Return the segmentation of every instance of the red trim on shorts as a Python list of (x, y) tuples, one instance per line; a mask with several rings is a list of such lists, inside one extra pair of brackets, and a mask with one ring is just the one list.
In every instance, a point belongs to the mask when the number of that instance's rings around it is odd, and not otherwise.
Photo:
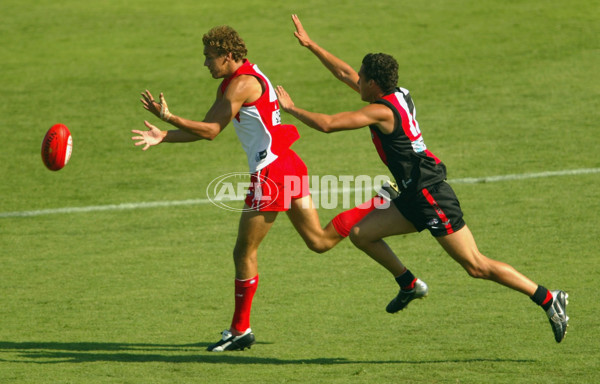
[(265, 167), (251, 174), (251, 181), (245, 201), (249, 208), (256, 211), (274, 211), (281, 212), (289, 210), (291, 206), (291, 201), (300, 198), (310, 195), (308, 175), (306, 166), (300, 157), (289, 148), (285, 153), (281, 154), (278, 159)]
[(448, 234), (452, 234), (454, 231), (449, 220), (444, 212), (436, 201), (425, 187), (422, 191), (424, 196), (429, 203), (436, 212), (439, 218), (441, 219), (442, 223), (446, 229)]
[(259, 208), (261, 202), (260, 199), (261, 196), (257, 198), (257, 194), (261, 193), (261, 191), (256, 190), (261, 188), (261, 184), (264, 182), (264, 178), (263, 173), (264, 175), (265, 168), (262, 168), (256, 172), (256, 183), (254, 187), (254, 194), (252, 200), (251, 209), (256, 210)]

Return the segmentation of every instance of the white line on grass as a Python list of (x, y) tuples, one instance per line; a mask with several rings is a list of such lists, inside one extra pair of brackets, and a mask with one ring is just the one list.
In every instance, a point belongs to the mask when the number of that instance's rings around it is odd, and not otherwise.
[[(187, 200), (128, 203), (79, 207), (69, 207), (50, 209), (24, 211), (6, 212), (0, 213), (0, 218), (23, 217), (27, 217), (57, 214), (84, 213), (90, 212), (128, 210), (150, 208), (198, 205), (210, 203), (210, 199), (191, 199)], [(551, 171), (536, 173), (513, 174), (475, 178), (469, 178), (451, 179), (448, 183), (455, 184), (469, 184), (521, 180), (527, 179), (590, 174), (600, 173), (600, 168), (584, 168), (571, 170)], [(345, 189), (339, 189), (338, 194), (347, 190)], [(314, 194), (318, 194), (320, 191), (310, 191)]]
[(600, 173), (600, 168), (585, 168), (581, 169), (556, 171), (551, 171), (536, 173), (513, 174), (505, 175), (476, 178), (466, 178), (449, 180), (449, 183), (460, 183), (467, 184), (491, 182), (504, 181), (510, 181), (527, 179), (551, 177), (590, 174)]

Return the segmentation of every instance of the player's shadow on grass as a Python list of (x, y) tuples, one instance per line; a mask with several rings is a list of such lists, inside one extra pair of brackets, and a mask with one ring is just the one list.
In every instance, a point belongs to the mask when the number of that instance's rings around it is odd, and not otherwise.
[[(182, 344), (111, 343), (85, 342), (0, 342), (0, 362), (10, 362), (44, 364), (108, 362), (132, 363), (149, 362), (180, 363), (246, 364), (292, 365), (299, 364), (333, 365), (344, 364), (420, 364), (491, 362), (530, 363), (536, 361), (529, 359), (481, 358), (415, 360), (354, 360), (343, 358), (283, 359), (272, 357), (261, 357), (253, 356), (251, 351), (241, 352), (215, 353), (205, 352), (208, 343)], [(256, 344), (271, 344), (260, 342)]]

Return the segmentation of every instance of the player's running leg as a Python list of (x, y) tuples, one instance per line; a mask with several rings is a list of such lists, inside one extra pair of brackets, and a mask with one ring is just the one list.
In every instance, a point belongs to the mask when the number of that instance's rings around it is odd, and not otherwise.
[(412, 300), (425, 297), (428, 293), (428, 287), (424, 282), (414, 276), (411, 271), (407, 269), (383, 239), (390, 236), (415, 232), (415, 228), (399, 211), (393, 203), (385, 209), (375, 209), (361, 220), (358, 224), (353, 227), (350, 233), (350, 238), (355, 245), (388, 270), (394, 277), (400, 288), (399, 293), (386, 307), (387, 312), (394, 313), (404, 309)]
[(556, 341), (561, 342), (565, 335), (569, 319), (566, 313), (566, 308), (568, 295), (562, 291), (550, 291), (544, 287), (537, 284), (508, 264), (489, 258), (480, 253), (469, 228), (465, 225), (462, 229), (452, 234), (436, 238), (449, 255), (455, 259), (472, 277), (491, 280), (527, 295), (537, 304), (544, 309), (549, 319)]
[(277, 212), (264, 212), (250, 211), (246, 205), (239, 221), (238, 236), (234, 250), (235, 278), (235, 309), (230, 328), (222, 333), (222, 338), (216, 343), (209, 346), (207, 351), (219, 352), (231, 350), (242, 350), (251, 346), (256, 341), (250, 327), (250, 316), (252, 301), (258, 285), (258, 277), (257, 254), (258, 247), (268, 232), (277, 216)]
[(325, 228), (321, 227), (320, 221), (317, 210), (315, 209), (311, 195), (300, 198), (291, 200), (290, 208), (287, 212), (289, 219), (310, 250), (319, 253), (323, 253), (337, 245), (344, 237), (340, 236), (330, 222)]

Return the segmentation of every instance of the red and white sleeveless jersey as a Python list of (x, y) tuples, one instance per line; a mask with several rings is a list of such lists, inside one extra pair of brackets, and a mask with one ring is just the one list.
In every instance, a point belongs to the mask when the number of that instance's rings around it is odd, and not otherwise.
[(243, 104), (238, 114), (234, 117), (233, 122), (237, 135), (247, 156), (250, 173), (256, 172), (271, 163), (299, 137), (296, 128), (292, 126), (281, 126), (280, 110), (276, 94), (272, 85), (267, 77), (259, 70), (257, 66), (244, 59), (243, 65), (231, 76), (223, 80), (219, 89), (224, 93), (231, 80), (241, 75), (252, 75), (260, 80), (265, 88), (264, 92), (255, 102)]

